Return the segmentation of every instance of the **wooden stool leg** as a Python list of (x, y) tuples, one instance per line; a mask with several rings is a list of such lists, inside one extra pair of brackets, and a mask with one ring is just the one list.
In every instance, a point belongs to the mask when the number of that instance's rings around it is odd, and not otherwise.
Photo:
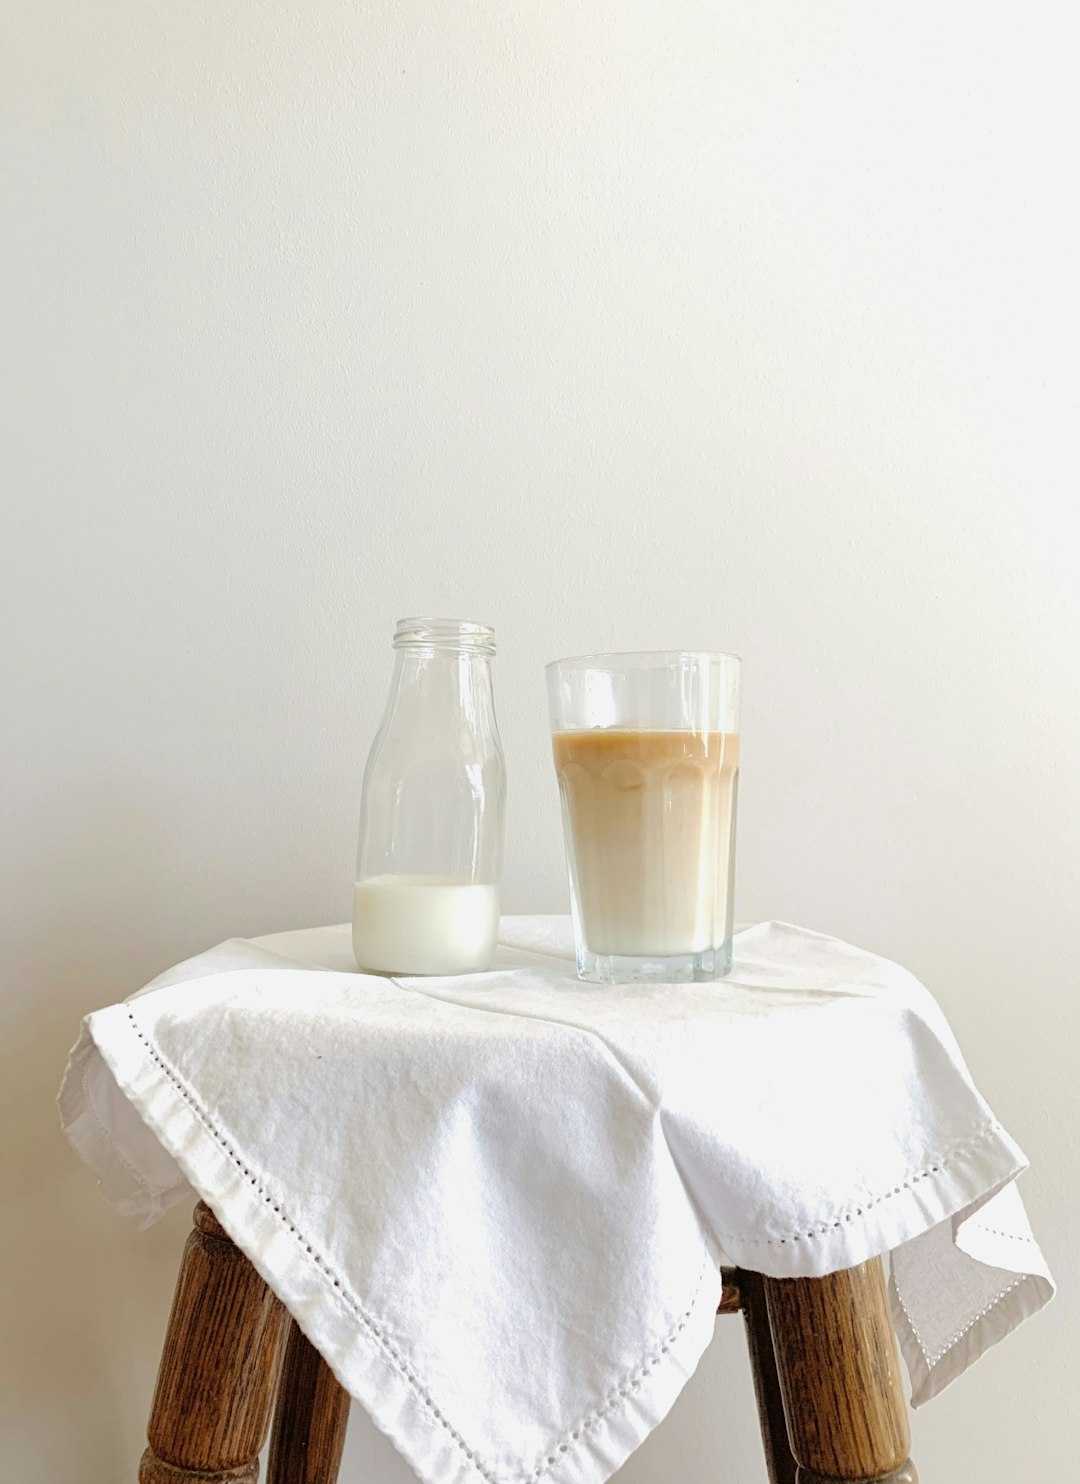
[(764, 1285), (791, 1449), (799, 1465), (798, 1484), (916, 1484), (917, 1476), (908, 1456), (910, 1437), (895, 1341), (880, 1258), (857, 1267), (819, 1279), (764, 1279)]
[(744, 1319), (767, 1468), (769, 1484), (796, 1484), (796, 1464), (789, 1445), (785, 1413), (772, 1337), (763, 1277), (756, 1273), (741, 1269), (736, 1277)]
[(200, 1202), (195, 1211), (195, 1226), (185, 1248), (162, 1356), (148, 1431), (149, 1445), (140, 1464), (139, 1484), (250, 1484), (258, 1478), (258, 1454), (265, 1439), (282, 1351), (285, 1310), (241, 1252), (231, 1242), (206, 1205)]
[(270, 1450), (268, 1484), (336, 1484), (344, 1445), (350, 1402), (349, 1394), (341, 1387), (325, 1362), (294, 1322), (291, 1328), (279, 1390)]

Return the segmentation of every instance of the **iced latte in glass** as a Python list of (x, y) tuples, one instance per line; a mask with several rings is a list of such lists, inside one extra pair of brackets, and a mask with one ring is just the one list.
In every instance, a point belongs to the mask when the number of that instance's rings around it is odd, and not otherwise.
[(739, 661), (733, 656), (713, 653), (665, 652), (587, 657), (556, 662), (547, 668), (554, 761), (560, 788), (580, 977), (600, 981), (712, 980), (730, 971), (733, 909), (735, 823), (740, 745), (737, 710)]

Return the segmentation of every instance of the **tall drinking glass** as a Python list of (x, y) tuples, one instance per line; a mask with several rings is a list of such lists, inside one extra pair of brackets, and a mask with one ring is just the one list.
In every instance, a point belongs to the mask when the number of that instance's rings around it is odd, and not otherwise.
[(579, 978), (602, 982), (663, 982), (717, 979), (731, 971), (736, 810), (739, 758), (739, 658), (729, 654), (698, 652), (644, 652), (561, 659), (546, 668), (554, 758), (561, 796)]

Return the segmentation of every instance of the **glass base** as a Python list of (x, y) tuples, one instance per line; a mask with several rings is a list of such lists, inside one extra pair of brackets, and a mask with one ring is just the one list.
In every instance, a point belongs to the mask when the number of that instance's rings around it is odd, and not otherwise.
[(584, 981), (598, 983), (670, 983), (715, 981), (729, 974), (732, 968), (732, 947), (730, 940), (725, 944), (695, 953), (664, 956), (629, 956), (593, 953), (582, 946), (578, 946), (577, 959), (578, 978)]

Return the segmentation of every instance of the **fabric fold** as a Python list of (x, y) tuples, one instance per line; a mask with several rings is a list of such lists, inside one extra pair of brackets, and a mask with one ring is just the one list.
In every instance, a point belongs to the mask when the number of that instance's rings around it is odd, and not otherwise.
[(724, 1259), (776, 1276), (815, 1276), (891, 1251), (893, 1308), (917, 1403), (928, 1398), (1051, 1297), (1054, 1288), (1013, 1183), (1026, 1161), (979, 1094), (933, 997), (899, 966), (800, 928), (768, 923), (739, 934), (731, 978), (709, 985), (595, 987), (575, 980), (565, 920), (507, 918), (493, 971), (454, 979), (390, 979), (350, 972), (346, 929), (319, 929), (246, 944), (237, 939), (164, 975), (135, 997), (88, 1016), (59, 1094), (68, 1137), (118, 1209), (147, 1223), (192, 1190), (205, 1200), (349, 1390), (428, 1484), (603, 1484), (666, 1414), (710, 1340)]

